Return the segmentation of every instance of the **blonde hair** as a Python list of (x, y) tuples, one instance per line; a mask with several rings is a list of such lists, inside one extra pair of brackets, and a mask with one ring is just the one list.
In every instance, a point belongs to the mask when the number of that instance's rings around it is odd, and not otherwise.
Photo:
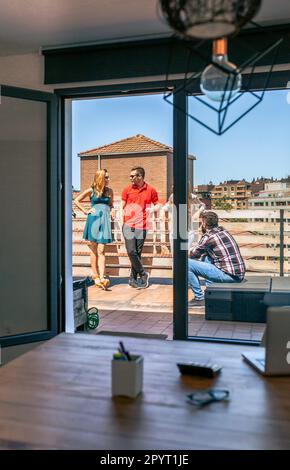
[(102, 170), (100, 170), (96, 171), (92, 185), (92, 188), (95, 193), (97, 197), (101, 197), (104, 193), (105, 187), (105, 178), (106, 170), (104, 169)]

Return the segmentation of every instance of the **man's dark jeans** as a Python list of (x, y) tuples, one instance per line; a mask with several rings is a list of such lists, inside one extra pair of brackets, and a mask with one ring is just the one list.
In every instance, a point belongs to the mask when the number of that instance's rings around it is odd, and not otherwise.
[(126, 250), (131, 263), (132, 276), (136, 279), (138, 274), (140, 275), (144, 274), (144, 269), (141, 260), (141, 255), (146, 236), (146, 230), (139, 229), (133, 228), (125, 224), (124, 224), (122, 229), (125, 241)]

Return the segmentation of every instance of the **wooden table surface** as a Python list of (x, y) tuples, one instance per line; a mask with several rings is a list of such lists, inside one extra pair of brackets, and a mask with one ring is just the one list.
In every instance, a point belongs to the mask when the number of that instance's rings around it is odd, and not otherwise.
[[(242, 360), (240, 352), (251, 347), (208, 343), (172, 341), (82, 334), (62, 334), (0, 368), (0, 449), (27, 449), (149, 449), (290, 449), (290, 377), (264, 378)], [(144, 355), (144, 391), (137, 399), (111, 398), (111, 357), (117, 348), (119, 339), (123, 340), (127, 348), (133, 353)], [(224, 366), (221, 376), (214, 380), (180, 376), (176, 366), (177, 361), (205, 361), (209, 359)], [(230, 402), (217, 402), (200, 409), (186, 403), (186, 394), (197, 388), (213, 387), (229, 388), (231, 395)]]

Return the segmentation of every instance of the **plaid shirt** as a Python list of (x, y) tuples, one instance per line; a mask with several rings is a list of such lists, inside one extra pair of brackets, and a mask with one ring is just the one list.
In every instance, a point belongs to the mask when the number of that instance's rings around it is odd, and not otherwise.
[(233, 237), (222, 227), (216, 227), (206, 232), (200, 240), (197, 246), (191, 250), (190, 255), (191, 258), (199, 259), (203, 255), (208, 256), (216, 267), (226, 273), (236, 277), (240, 280), (243, 280), (245, 273), (245, 265), (238, 246)]

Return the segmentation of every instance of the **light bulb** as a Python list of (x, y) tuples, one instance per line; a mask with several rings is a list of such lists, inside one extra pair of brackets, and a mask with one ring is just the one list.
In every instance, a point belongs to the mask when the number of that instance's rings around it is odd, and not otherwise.
[(201, 91), (211, 100), (219, 102), (231, 99), (241, 90), (242, 78), (240, 73), (237, 73), (237, 66), (228, 61), (227, 50), (227, 41), (224, 37), (223, 39), (218, 39), (213, 42), (213, 54), (212, 61), (218, 64), (229, 72), (228, 73), (213, 64), (208, 65), (202, 73), (200, 85)]

